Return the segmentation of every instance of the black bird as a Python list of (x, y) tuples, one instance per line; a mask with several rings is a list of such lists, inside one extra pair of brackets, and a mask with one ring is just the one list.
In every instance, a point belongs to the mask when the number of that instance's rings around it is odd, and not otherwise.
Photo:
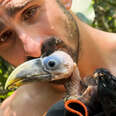
[(97, 69), (94, 74), (95, 75), (93, 75), (97, 82), (97, 88), (98, 86), (97, 91), (97, 93), (99, 101), (101, 104), (106, 116), (116, 116), (116, 78), (115, 76), (111, 74), (111, 72), (106, 69), (102, 68), (98, 69)]

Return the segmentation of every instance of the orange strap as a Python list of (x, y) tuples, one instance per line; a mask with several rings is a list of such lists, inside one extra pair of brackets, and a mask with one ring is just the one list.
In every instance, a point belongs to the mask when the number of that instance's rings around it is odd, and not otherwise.
[[(85, 107), (85, 103), (84, 105), (81, 101), (77, 100), (72, 99), (68, 100), (67, 100), (64, 105), (65, 105), (65, 108), (66, 110), (75, 114), (77, 114), (77, 116), (84, 116), (82, 115), (87, 116), (88, 116), (88, 111), (86, 105)], [(82, 112), (74, 109), (70, 107), (70, 104), (74, 104), (72, 103), (79, 105), (79, 108), (80, 106), (83, 110)], [(83, 113), (84, 110), (84, 114)]]

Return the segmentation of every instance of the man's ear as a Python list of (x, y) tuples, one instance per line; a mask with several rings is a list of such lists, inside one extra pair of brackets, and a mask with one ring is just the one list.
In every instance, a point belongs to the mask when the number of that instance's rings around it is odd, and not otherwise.
[(70, 9), (72, 4), (72, 0), (60, 0), (64, 5), (67, 10), (69, 10)]

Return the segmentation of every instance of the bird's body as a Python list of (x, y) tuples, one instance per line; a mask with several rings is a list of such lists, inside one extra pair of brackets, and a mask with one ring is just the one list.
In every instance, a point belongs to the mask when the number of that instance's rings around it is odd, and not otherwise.
[[(96, 69), (96, 70), (90, 78), (89, 76), (87, 80), (86, 78), (85, 84), (87, 85), (88, 83), (88, 87), (81, 97), (80, 100), (86, 104), (90, 109), (89, 108), (90, 116), (96, 115), (94, 116), (115, 116), (116, 114), (116, 77), (113, 75), (111, 73), (108, 69), (102, 68), (98, 68), (100, 69)], [(92, 93), (91, 95), (89, 94)]]
[(86, 79), (82, 81), (84, 83), (83, 86), (87, 86), (84, 92), (83, 91), (80, 97), (78, 95), (78, 99), (84, 103), (87, 107), (88, 108), (89, 116), (115, 116), (116, 114), (116, 77), (113, 75), (111, 73), (108, 69), (102, 68), (98, 68), (100, 69), (96, 69), (96, 70), (93, 74), (92, 76), (88, 77), (86, 77)]
[(100, 68), (102, 69), (97, 69), (94, 74), (97, 81), (97, 85), (98, 87), (97, 92), (99, 101), (101, 104), (106, 116), (115, 116), (116, 114), (116, 77), (110, 73), (111, 72), (106, 69)]

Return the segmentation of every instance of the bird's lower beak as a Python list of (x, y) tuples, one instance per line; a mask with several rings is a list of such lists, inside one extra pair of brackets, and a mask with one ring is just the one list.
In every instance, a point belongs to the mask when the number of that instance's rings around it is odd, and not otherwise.
[(43, 69), (42, 63), (42, 59), (41, 58), (37, 58), (39, 59), (36, 59), (29, 61), (26, 62), (17, 67), (10, 75), (5, 85), (5, 89), (13, 89), (22, 85), (26, 83), (30, 83), (29, 82), (40, 80), (39, 81), (45, 80), (43, 81), (48, 80), (49, 80), (51, 76), (48, 72)]

